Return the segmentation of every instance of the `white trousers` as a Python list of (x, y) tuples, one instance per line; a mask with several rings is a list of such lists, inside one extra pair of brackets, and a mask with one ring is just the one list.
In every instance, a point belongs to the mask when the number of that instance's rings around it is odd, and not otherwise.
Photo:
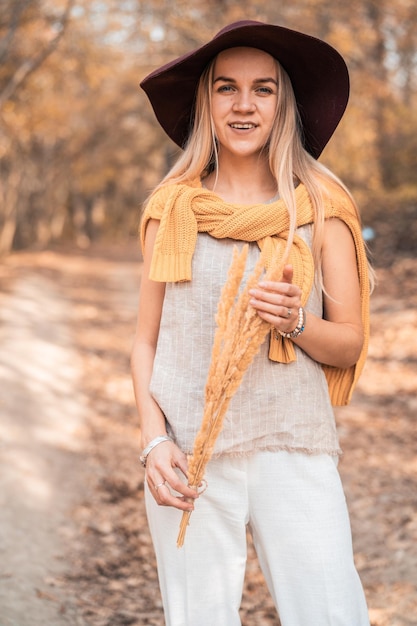
[(182, 513), (176, 509), (158, 506), (146, 489), (147, 514), (157, 559), (159, 579), (167, 626), (236, 626), (241, 624), (239, 614), (247, 555), (246, 526), (250, 528), (260, 564), (283, 626), (370, 626), (363, 590), (353, 560), (350, 525), (342, 486), (334, 459), (327, 455), (312, 456), (283, 452), (262, 452), (246, 457), (233, 458), (226, 456), (210, 461), (206, 474), (208, 488), (196, 502), (182, 549), (175, 546)]

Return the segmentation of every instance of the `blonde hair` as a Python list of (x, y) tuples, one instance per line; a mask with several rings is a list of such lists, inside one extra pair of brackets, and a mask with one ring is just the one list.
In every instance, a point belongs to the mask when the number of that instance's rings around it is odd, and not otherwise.
[[(287, 208), (290, 220), (290, 227), (287, 248), (287, 252), (292, 243), (296, 227), (297, 210), (294, 184), (303, 183), (309, 193), (315, 216), (313, 234), (312, 253), (320, 287), (324, 289), (321, 273), (321, 268), (324, 221), (324, 198), (331, 196), (331, 191), (336, 187), (343, 189), (355, 208), (359, 221), (360, 217), (356, 203), (349, 191), (339, 178), (309, 154), (303, 144), (302, 124), (290, 78), (279, 62), (275, 59), (278, 82), (278, 93), (276, 114), (273, 127), (268, 143), (265, 148), (268, 152), (270, 170), (275, 178), (279, 195)], [(201, 177), (218, 170), (218, 155), (215, 131), (211, 113), (211, 103), (214, 67), (216, 59), (215, 57), (203, 72), (199, 80), (189, 136), (183, 152), (155, 190), (167, 184), (182, 183)], [(371, 266), (369, 269), (371, 289), (374, 283), (374, 274)]]

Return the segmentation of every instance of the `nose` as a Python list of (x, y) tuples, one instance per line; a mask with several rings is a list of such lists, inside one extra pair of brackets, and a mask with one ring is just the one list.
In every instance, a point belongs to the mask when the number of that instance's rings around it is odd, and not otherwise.
[(237, 112), (238, 111), (244, 113), (250, 113), (254, 111), (256, 107), (255, 103), (253, 100), (253, 95), (249, 92), (243, 91), (239, 91), (236, 95), (233, 105), (233, 110)]

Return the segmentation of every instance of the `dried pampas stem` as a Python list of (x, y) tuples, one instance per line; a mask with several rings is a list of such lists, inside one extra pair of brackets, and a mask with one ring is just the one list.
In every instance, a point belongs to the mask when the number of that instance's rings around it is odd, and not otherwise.
[[(212, 455), (215, 443), (223, 425), (223, 421), (231, 399), (242, 381), (243, 376), (270, 330), (270, 324), (261, 319), (254, 308), (249, 305), (250, 296), (249, 291), (257, 285), (265, 269), (265, 264), (262, 253), (252, 275), (239, 295), (239, 289), (243, 278), (248, 251), (247, 243), (240, 252), (235, 248), (227, 280), (223, 288), (217, 311), (216, 320), (217, 327), (213, 344), (211, 359), (205, 390), (205, 404), (201, 426), (194, 443), (193, 454), (189, 460), (188, 475), (188, 485), (197, 490), (202, 482), (206, 466)], [(281, 280), (284, 266), (282, 254), (277, 251), (265, 276), (265, 280)], [(183, 512), (177, 543), (178, 548), (183, 545), (191, 512)]]

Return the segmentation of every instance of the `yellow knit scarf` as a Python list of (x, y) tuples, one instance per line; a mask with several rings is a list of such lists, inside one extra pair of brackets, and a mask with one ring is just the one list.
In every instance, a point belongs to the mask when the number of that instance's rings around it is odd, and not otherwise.
[[(153, 195), (145, 208), (141, 224), (141, 243), (143, 248), (147, 223), (152, 218), (160, 221), (151, 263), (150, 278), (155, 281), (174, 282), (191, 280), (191, 265), (198, 232), (205, 232), (216, 238), (228, 238), (257, 243), (265, 256), (267, 265), (278, 247), (284, 252), (289, 230), (289, 216), (282, 200), (269, 204), (241, 205), (225, 203), (214, 193), (201, 187), (200, 180), (187, 184), (173, 184), (162, 187)], [(358, 362), (350, 368), (344, 369), (323, 365), (329, 387), (332, 404), (341, 405), (348, 403), (366, 359), (369, 335), (369, 285), (366, 253), (356, 212), (349, 198), (341, 190), (332, 194), (331, 200), (325, 201), (325, 218), (335, 217), (343, 220), (349, 228), (355, 244), (362, 303), (362, 318), (365, 336), (364, 345)], [(296, 234), (290, 253), (288, 261), (294, 268), (293, 282), (301, 287), (303, 307), (307, 301), (314, 281), (314, 265), (311, 252), (307, 244)], [(314, 222), (314, 211), (305, 185), (300, 184), (295, 191), (297, 206), (297, 227)], [(286, 363), (295, 359), (295, 351), (291, 341), (271, 334), (269, 357), (274, 360)]]

